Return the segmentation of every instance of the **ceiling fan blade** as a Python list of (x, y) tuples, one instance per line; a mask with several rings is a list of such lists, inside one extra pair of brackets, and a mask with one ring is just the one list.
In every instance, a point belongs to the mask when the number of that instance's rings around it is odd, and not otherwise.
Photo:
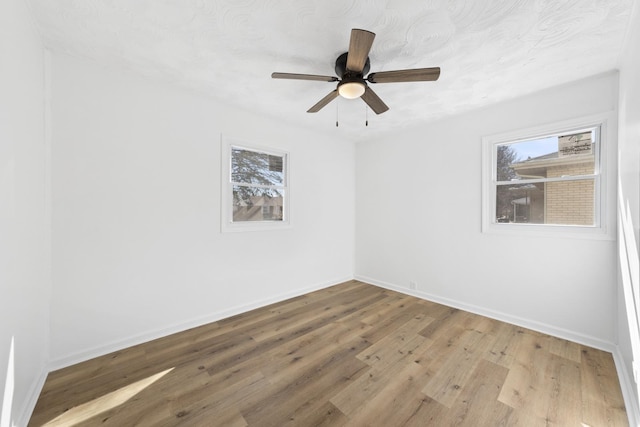
[(336, 88), (335, 90), (331, 92), (323, 98), (317, 103), (313, 106), (306, 112), (311, 113), (315, 113), (322, 109), (322, 108), (328, 104), (337, 97), (339, 96), (338, 90)]
[(369, 74), (367, 80), (372, 83), (410, 82), (421, 81), (434, 81), (438, 79), (440, 75), (440, 67), (434, 67), (432, 68), (426, 68), (403, 70), (379, 72)]
[(361, 97), (364, 101), (376, 114), (380, 114), (388, 110), (389, 108), (378, 96), (374, 91), (367, 86), (364, 93)]
[(347, 70), (357, 73), (362, 73), (368, 57), (375, 35), (374, 33), (365, 30), (357, 29), (352, 29), (346, 66)]
[(331, 76), (313, 75), (305, 74), (285, 73), (275, 72), (270, 76), (275, 79), (284, 79), (305, 80), (322, 81), (331, 82), (335, 82), (339, 80), (337, 77)]

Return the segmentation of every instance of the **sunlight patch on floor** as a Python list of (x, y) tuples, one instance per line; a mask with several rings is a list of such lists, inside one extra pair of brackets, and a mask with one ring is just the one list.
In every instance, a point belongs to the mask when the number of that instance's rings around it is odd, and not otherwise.
[(74, 407), (45, 424), (46, 427), (59, 426), (74, 426), (99, 414), (116, 407), (122, 404), (173, 370), (175, 368), (171, 368), (164, 371), (128, 385), (110, 393), (78, 406)]

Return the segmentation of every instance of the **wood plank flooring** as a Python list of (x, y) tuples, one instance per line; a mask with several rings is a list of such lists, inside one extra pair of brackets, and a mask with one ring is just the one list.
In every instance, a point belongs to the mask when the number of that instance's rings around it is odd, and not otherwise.
[(50, 373), (37, 403), (29, 426), (473, 426), (628, 426), (628, 421), (613, 360), (611, 354), (533, 331), (355, 281), (345, 283), (130, 348)]

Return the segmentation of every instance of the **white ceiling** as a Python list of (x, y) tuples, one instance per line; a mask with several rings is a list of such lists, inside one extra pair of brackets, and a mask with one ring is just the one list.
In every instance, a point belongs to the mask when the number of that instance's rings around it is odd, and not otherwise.
[[(122, 68), (162, 81), (187, 86), (244, 108), (358, 140), (497, 102), (611, 70), (616, 68), (634, 0), (228, 0), (29, 0), (45, 43), (51, 49), (94, 60), (111, 67)], [(361, 100), (338, 99), (314, 115), (305, 111), (335, 87), (335, 83), (270, 79), (272, 71), (332, 75), (336, 57), (347, 50), (351, 28), (367, 29), (377, 34), (370, 54), (371, 72), (401, 69), (440, 66), (443, 72), (437, 82), (377, 84), (372, 87), (391, 109), (378, 116), (368, 110), (369, 126), (365, 127), (366, 108)], [(336, 114), (340, 120), (340, 128), (335, 128)]]

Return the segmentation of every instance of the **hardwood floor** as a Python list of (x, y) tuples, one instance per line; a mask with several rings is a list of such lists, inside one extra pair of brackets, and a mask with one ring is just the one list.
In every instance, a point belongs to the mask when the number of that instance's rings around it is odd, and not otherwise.
[(362, 283), (352, 281), (117, 352), (51, 373), (46, 381), (29, 425), (34, 426), (300, 426), (624, 426), (629, 424), (611, 354), (512, 325)]

